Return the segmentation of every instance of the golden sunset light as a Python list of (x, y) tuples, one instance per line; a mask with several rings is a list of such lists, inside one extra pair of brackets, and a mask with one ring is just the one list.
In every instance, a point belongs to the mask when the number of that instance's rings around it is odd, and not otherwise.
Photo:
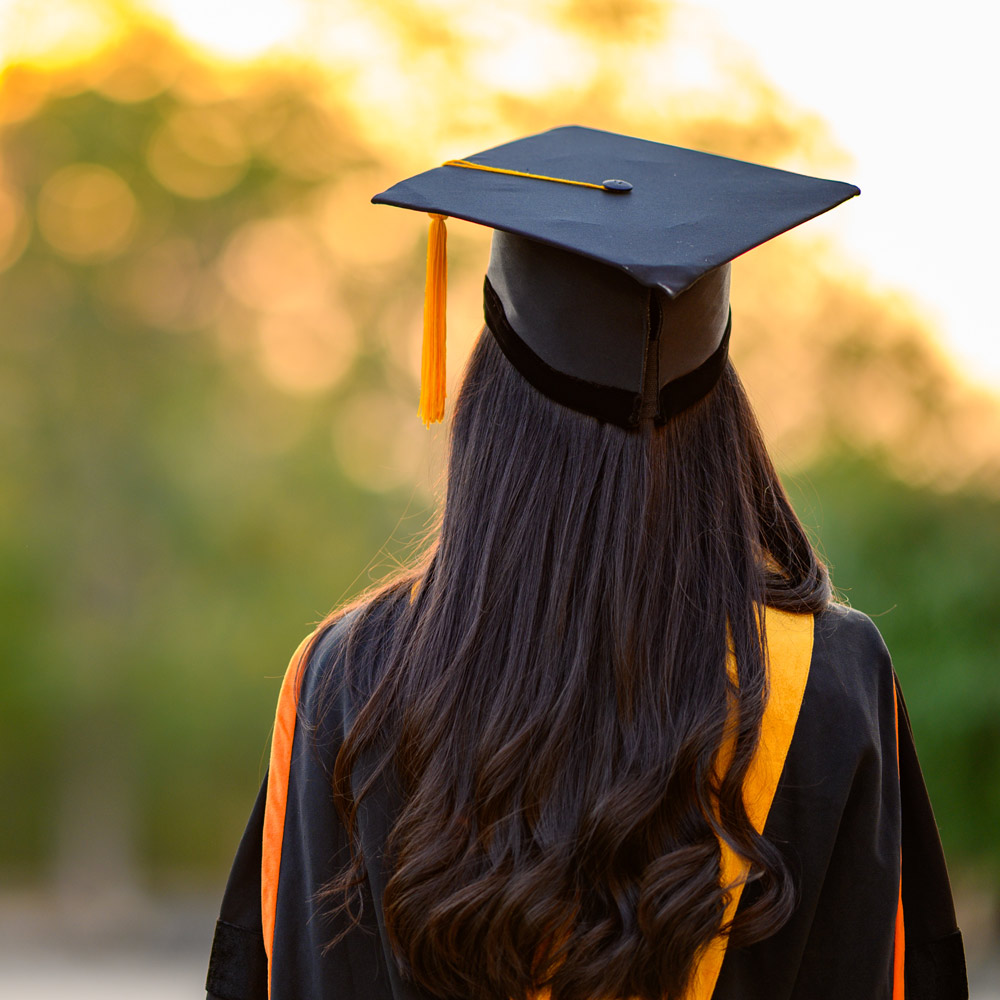
[[(429, 217), (370, 201), (402, 178), (517, 138), (572, 123), (858, 185), (862, 194), (733, 260), (731, 353), (794, 511), (834, 580), (834, 600), (870, 613), (893, 652), (918, 737), (978, 986), (991, 981), (1000, 915), (1000, 684), (995, 664), (1000, 624), (1000, 328), (991, 300), (1000, 214), (995, 183), (998, 7), (961, 0), (944, 7), (896, 0), (844, 0), (834, 7), (785, 0), (205, 0), (0, 0), (0, 452), (0, 603), (9, 612), (0, 636), (0, 698), (0, 927), (0, 994), (48, 999), (80, 992), (113, 1000), (142, 995), (168, 1000), (199, 993), (215, 909), (255, 770), (269, 767), (266, 740), (282, 669), (303, 630), (403, 565), (440, 531), (453, 410), (467, 360), (483, 329), (489, 227), (447, 219), (446, 339), (437, 326), (423, 367)], [(422, 384), (446, 389), (444, 421), (425, 428), (417, 412)], [(771, 202), (745, 194), (720, 229)], [(749, 566), (766, 549), (756, 531), (741, 558)], [(478, 500), (469, 545), (480, 548)], [(591, 561), (606, 558), (594, 529)]]
[[(944, 27), (937, 18), (915, 16), (913, 5), (847, 0), (832, 17), (788, 0), (769, 0), (751, 6), (730, 0), (669, 4), (643, 0), (614, 3), (514, 2), (489, 8), (469, 0), (363, 3), (352, 0), (257, 0), (240, 6), (239, 16), (222, 0), (58, 0), (42, 5), (6, 0), (0, 6), (4, 32), (0, 58), (52, 67), (70, 64), (114, 41), (136, 17), (170, 26), (187, 44), (231, 66), (306, 63), (322, 74), (364, 138), (403, 165), (459, 154), (498, 138), (504, 120), (541, 128), (567, 119), (613, 128), (657, 127), (667, 141), (677, 122), (708, 113), (738, 121), (758, 112), (763, 87), (774, 87), (802, 127), (810, 116), (825, 146), (817, 157), (784, 149), (780, 166), (834, 171), (843, 164), (864, 193), (863, 204), (813, 224), (813, 233), (828, 232), (877, 282), (911, 293), (968, 378), (1000, 388), (999, 328), (969, 289), (989, 287), (996, 256), (991, 234), (1000, 222), (995, 199), (983, 199), (997, 146), (987, 107), (988, 95), (1000, 91), (995, 64), (985, 49), (997, 28), (997, 12), (960, 0)], [(211, 197), (239, 167), (232, 158), (226, 126), (216, 121), (216, 160), (185, 181), (171, 139), (178, 125), (169, 123), (149, 152), (154, 166)], [(947, 177), (960, 163), (962, 182), (947, 186)], [(202, 127), (212, 129), (210, 110)]]

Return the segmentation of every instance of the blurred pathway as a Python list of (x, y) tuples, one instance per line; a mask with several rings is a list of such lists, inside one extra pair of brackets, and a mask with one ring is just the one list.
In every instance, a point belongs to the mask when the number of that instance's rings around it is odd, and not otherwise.
[(178, 956), (169, 960), (157, 957), (125, 957), (108, 955), (70, 956), (39, 952), (29, 956), (0, 954), (0, 996), (7, 1000), (113, 1000), (197, 1000), (205, 996), (204, 983), (207, 960), (205, 956)]
[[(167, 1000), (203, 1000), (215, 901), (202, 899), (153, 904), (148, 901), (137, 911), (119, 907), (115, 913), (58, 909), (37, 900), (0, 897), (0, 997), (4, 1000)], [(1000, 1000), (1000, 949), (990, 962), (971, 970), (971, 1000)]]
[[(0, 954), (0, 996), (7, 1000), (134, 1000), (201, 1000), (204, 996), (204, 980), (207, 958), (201, 955), (176, 956), (170, 960), (152, 956), (141, 958), (101, 955), (68, 957), (39, 952), (32, 956), (15, 956)], [(1000, 1000), (1000, 983), (996, 982), (997, 969), (993, 969), (992, 983), (987, 986), (986, 969), (973, 981), (972, 1000)]]

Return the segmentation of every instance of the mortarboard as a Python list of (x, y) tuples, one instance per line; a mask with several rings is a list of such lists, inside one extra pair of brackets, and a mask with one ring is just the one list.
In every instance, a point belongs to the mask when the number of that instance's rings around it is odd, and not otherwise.
[(717, 381), (726, 362), (731, 321), (729, 306), (729, 262), (739, 255), (860, 193), (857, 187), (689, 149), (580, 126), (565, 126), (519, 139), (418, 174), (373, 197), (372, 201), (429, 213), (432, 221), (429, 241), (420, 412), (426, 424), (442, 418), (444, 402), (445, 217), (456, 217), (495, 229), (483, 291), (486, 324), (509, 360), (534, 387), (559, 403), (629, 429), (646, 419), (661, 423), (703, 397)]

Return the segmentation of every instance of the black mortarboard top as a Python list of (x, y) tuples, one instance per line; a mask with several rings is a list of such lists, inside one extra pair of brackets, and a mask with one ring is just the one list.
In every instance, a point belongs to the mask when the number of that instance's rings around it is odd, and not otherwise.
[(632, 429), (648, 416), (660, 423), (701, 398), (717, 381), (727, 357), (730, 322), (728, 300), (730, 260), (861, 192), (857, 187), (697, 151), (580, 126), (565, 126), (523, 138), (418, 174), (375, 196), (372, 200), (431, 214), (421, 407), (425, 424), (443, 415), (445, 252), (444, 217), (453, 216), (495, 229), (484, 294), (486, 323), (511, 362), (541, 392), (569, 407)]

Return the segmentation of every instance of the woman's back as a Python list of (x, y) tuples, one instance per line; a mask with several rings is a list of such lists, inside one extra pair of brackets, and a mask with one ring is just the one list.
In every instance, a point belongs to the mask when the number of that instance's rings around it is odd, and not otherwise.
[[(326, 621), (295, 656), (282, 688), (268, 774), (227, 889), (209, 980), (210, 993), (225, 1000), (332, 996), (579, 999), (900, 997), (906, 960), (913, 997), (930, 969), (943, 978), (927, 995), (945, 1000), (963, 995), (962, 952), (935, 830), (884, 645), (869, 619), (831, 603), (829, 578), (785, 496), (736, 373), (727, 360), (729, 265), (701, 252), (721, 240), (723, 259), (795, 217), (800, 221), (857, 191), (847, 186), (660, 148), (661, 165), (648, 169), (650, 143), (616, 137), (640, 183), (632, 203), (600, 189), (541, 200), (543, 230), (574, 215), (570, 250), (511, 233), (496, 233), (484, 293), (487, 325), (475, 347), (452, 416), (447, 488), (439, 530), (421, 562)], [(663, 238), (627, 205), (660, 210), (650, 185), (665, 178), (704, 197), (703, 169), (717, 173), (711, 211), (737, 211), (748, 190), (774, 202), (761, 218), (735, 229), (725, 213), (684, 250), (698, 258), (688, 267), (647, 268), (644, 281), (584, 254), (600, 213), (627, 223), (635, 241)], [(428, 295), (424, 414), (441, 413), (443, 332)], [(513, 191), (506, 167), (458, 161), (439, 183), (487, 186), (489, 206)], [(607, 153), (607, 133), (556, 129), (541, 145), (557, 164), (574, 143), (588, 156)], [(441, 220), (435, 215), (428, 274), (440, 279)], [(534, 184), (575, 185), (576, 181), (513, 172)], [(630, 241), (604, 235), (612, 256)]]
[[(896, 778), (896, 692), (890, 659), (877, 630), (866, 615), (834, 604), (814, 619), (802, 615), (791, 641), (782, 642), (777, 680), (794, 715), (770, 722), (762, 737), (765, 747), (774, 734), (778, 751), (789, 726), (794, 730), (762, 832), (787, 852), (797, 883), (797, 904), (788, 922), (774, 935), (749, 947), (724, 947), (721, 968), (709, 957), (706, 971), (696, 975), (690, 1000), (762, 1000), (891, 997), (899, 879), (901, 821), (905, 819), (910, 843), (902, 855), (908, 997), (960, 997), (965, 967), (941, 853), (904, 713), (899, 717), (901, 782)], [(360, 608), (325, 630), (305, 664), (300, 650), (293, 658), (278, 708), (277, 735), (289, 721), (291, 739), (277, 739), (271, 767), (243, 839), (223, 905), (209, 984), (210, 995), (241, 1000), (263, 994), (269, 952), (273, 999), (363, 997), (373, 1000), (426, 1000), (431, 995), (400, 978), (391, 950), (380, 899), (392, 872), (385, 859), (387, 838), (401, 807), (398, 785), (383, 774), (360, 806), (358, 830), (365, 857), (360, 924), (354, 926), (344, 912), (331, 919), (317, 899), (350, 859), (349, 842), (329, 792), (334, 760), (357, 710), (342, 680), (346, 639), (366, 611)], [(376, 643), (403, 607), (380, 610), (357, 640)], [(261, 854), (277, 859), (270, 884), (261, 884)], [(738, 904), (750, 906), (759, 888), (750, 882)], [(275, 794), (275, 775), (287, 775), (285, 801)], [(373, 765), (361, 761), (355, 779), (360, 787)], [(771, 621), (772, 638), (788, 627), (779, 615)], [(332, 950), (324, 946), (342, 931), (346, 934)]]

